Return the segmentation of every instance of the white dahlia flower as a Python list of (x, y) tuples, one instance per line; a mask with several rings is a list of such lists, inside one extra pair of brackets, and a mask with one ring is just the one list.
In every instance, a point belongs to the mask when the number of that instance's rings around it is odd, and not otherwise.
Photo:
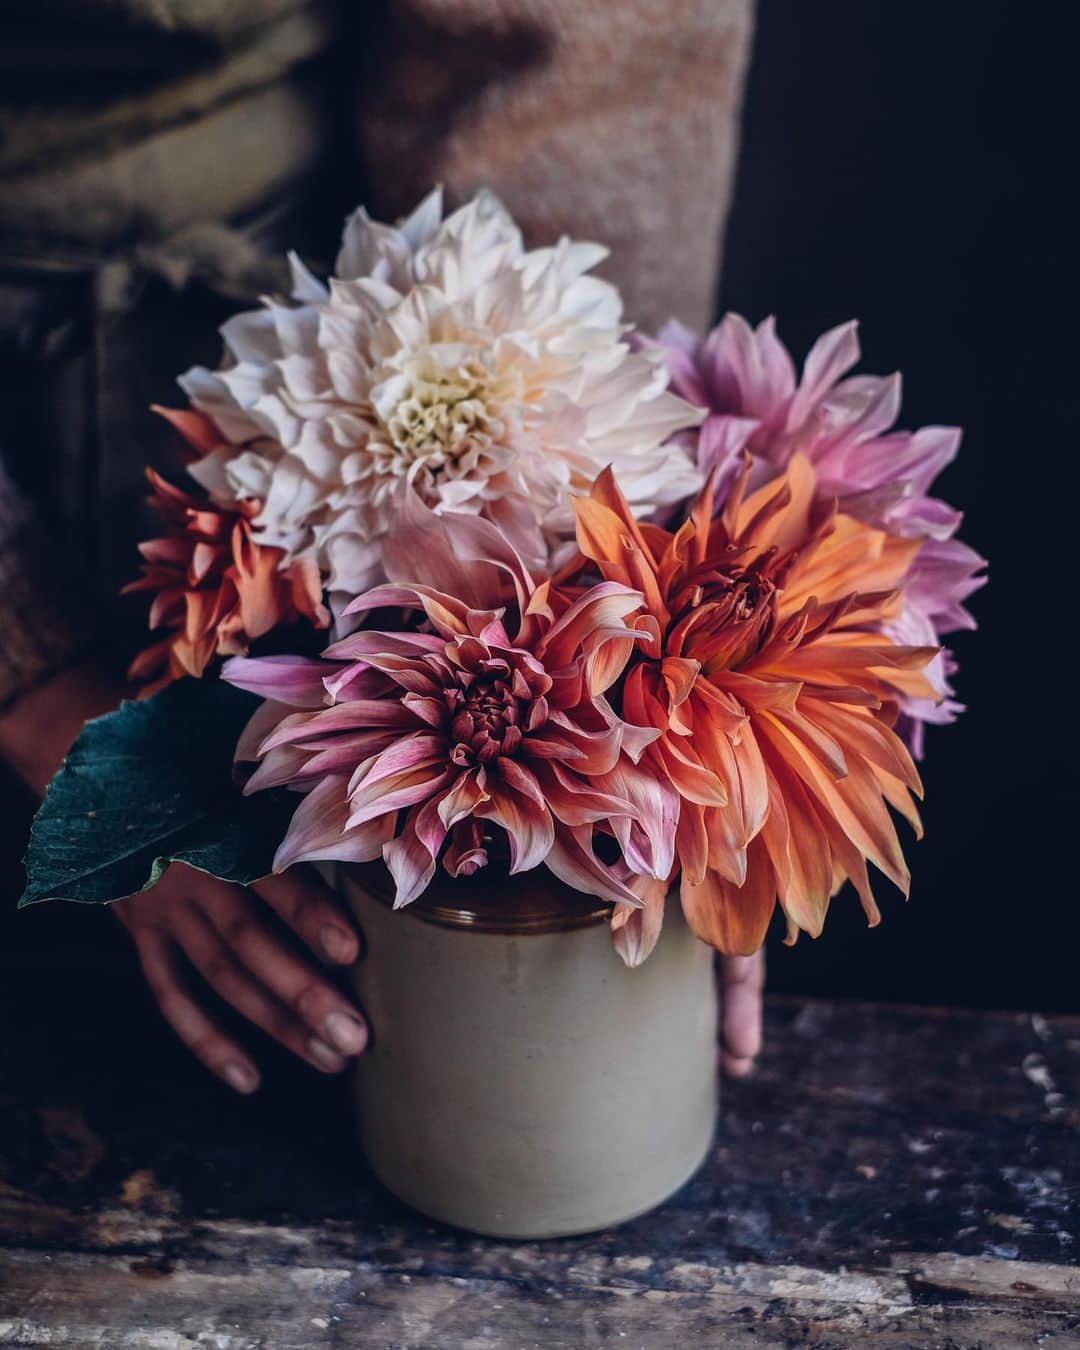
[(670, 391), (662, 352), (631, 350), (616, 288), (586, 273), (607, 255), (604, 247), (562, 239), (555, 247), (525, 251), (518, 227), (503, 206), (485, 191), (444, 220), (438, 189), (396, 228), (373, 222), (361, 208), (348, 220), (334, 275), (325, 287), (291, 254), (294, 284), (291, 303), (267, 299), (263, 309), (237, 315), (221, 328), (228, 357), (219, 371), (196, 367), (179, 380), (193, 405), (213, 421), (226, 442), (189, 469), (219, 503), (252, 499), (262, 504), (254, 521), (260, 542), (285, 550), (285, 562), (315, 554), (332, 593), (356, 594), (382, 579), (382, 540), (395, 529), (410, 486), (434, 510), (483, 514), (498, 523), (531, 566), (543, 567), (567, 552), (573, 532), (572, 495), (584, 492), (608, 464), (636, 514), (647, 515), (696, 491), (702, 476), (679, 446), (662, 446), (676, 430), (697, 425), (703, 415)]

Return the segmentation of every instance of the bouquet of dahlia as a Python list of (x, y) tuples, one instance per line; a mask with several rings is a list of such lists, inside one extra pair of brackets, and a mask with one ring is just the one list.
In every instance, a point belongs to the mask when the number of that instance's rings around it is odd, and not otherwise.
[(28, 899), (112, 900), (150, 885), (171, 858), (244, 882), (304, 860), (386, 861), (401, 907), (420, 897), (438, 868), (464, 878), (485, 867), (546, 868), (572, 887), (610, 902), (615, 947), (633, 965), (654, 947), (670, 899), (702, 940), (729, 954), (755, 951), (779, 903), (790, 935), (820, 933), (830, 897), (849, 879), (876, 923), (868, 862), (905, 892), (909, 880), (891, 810), (916, 830), (924, 726), (957, 716), (943, 634), (973, 624), (963, 602), (981, 582), (982, 559), (955, 538), (961, 515), (929, 492), (960, 442), (955, 428), (895, 431), (900, 379), (848, 375), (859, 355), (854, 323), (824, 334), (798, 372), (769, 319), (755, 329), (731, 313), (703, 340), (673, 323), (652, 339), (625, 324), (617, 289), (592, 274), (605, 249), (569, 240), (529, 251), (509, 213), (487, 192), (446, 217), (437, 190), (393, 228), (354, 213), (328, 284), (292, 256), (293, 293), (227, 322), (223, 366), (182, 376), (188, 409), (162, 410), (184, 442), (183, 484), (148, 473), (164, 533), (140, 546), (156, 639), (131, 668), (149, 697), (89, 726), (50, 789), (31, 839)]

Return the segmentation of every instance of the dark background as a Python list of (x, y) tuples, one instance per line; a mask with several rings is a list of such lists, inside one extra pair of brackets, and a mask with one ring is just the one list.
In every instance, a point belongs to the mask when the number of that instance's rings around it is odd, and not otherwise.
[[(741, 171), (727, 243), (721, 302), (755, 320), (775, 311), (785, 339), (800, 358), (819, 331), (855, 315), (861, 318), (866, 370), (906, 372), (904, 424), (959, 423), (968, 429), (961, 459), (944, 475), (942, 494), (968, 511), (962, 536), (992, 561), (992, 583), (972, 602), (981, 630), (955, 639), (962, 664), (957, 693), (970, 709), (956, 726), (928, 732), (926, 839), (908, 850), (915, 881), (909, 905), (879, 883), (884, 923), (868, 931), (853, 894), (838, 896), (823, 938), (786, 950), (775, 932), (769, 947), (771, 988), (882, 999), (1080, 1011), (1076, 970), (1080, 917), (1073, 859), (1077, 789), (1072, 677), (1075, 648), (1075, 432), (1065, 404), (1072, 391), (1073, 314), (1066, 293), (1075, 236), (1065, 205), (1073, 174), (1067, 43), (1031, 10), (1003, 4), (903, 4), (885, 0), (762, 0), (746, 106)], [(0, 917), (0, 998), (7, 1007), (5, 1033), (44, 1018), (60, 1057), (71, 1020), (97, 1019), (103, 1038), (127, 1034), (133, 1059), (160, 1044), (150, 1000), (141, 987), (120, 928), (103, 910), (47, 904), (16, 915), (9, 903)], [(13, 783), (0, 784), (0, 831), (10, 843), (26, 837), (31, 807)], [(18, 894), (21, 880), (11, 867), (0, 879), (0, 897)]]
[(853, 316), (860, 318), (865, 370), (905, 372), (904, 425), (959, 424), (967, 429), (961, 455), (940, 480), (941, 495), (967, 512), (961, 535), (990, 561), (991, 584), (972, 599), (980, 631), (956, 635), (958, 696), (970, 709), (955, 726), (927, 730), (925, 840), (906, 849), (914, 880), (908, 905), (881, 884), (883, 924), (868, 932), (853, 894), (838, 896), (822, 939), (770, 949), (770, 985), (777, 989), (959, 1004), (1079, 1010), (1080, 891), (1072, 863), (1076, 830), (1078, 741), (1070, 689), (1076, 657), (1070, 575), (1077, 516), (1073, 394), (1075, 218), (1066, 205), (1065, 181), (1076, 130), (1065, 36), (1049, 20), (1053, 7), (1003, 4), (764, 0), (746, 106), (741, 167), (725, 261), (722, 303), (755, 319), (775, 311), (787, 342), (801, 356), (818, 331)]

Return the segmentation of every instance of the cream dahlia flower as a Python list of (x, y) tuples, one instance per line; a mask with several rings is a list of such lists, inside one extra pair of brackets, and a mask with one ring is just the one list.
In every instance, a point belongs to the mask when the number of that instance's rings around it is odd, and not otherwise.
[(410, 486), (435, 511), (480, 514), (496, 522), (529, 564), (545, 567), (573, 550), (573, 497), (587, 492), (598, 473), (610, 464), (635, 515), (646, 515), (695, 491), (702, 477), (681, 445), (661, 446), (675, 431), (697, 425), (703, 414), (669, 391), (663, 352), (631, 350), (616, 288), (586, 273), (607, 254), (602, 246), (563, 239), (553, 247), (526, 251), (518, 228), (504, 207), (486, 191), (443, 220), (441, 192), (436, 189), (396, 228), (373, 222), (361, 208), (348, 220), (334, 275), (325, 287), (292, 255), (293, 301), (267, 300), (263, 309), (235, 316), (222, 329), (228, 356), (221, 370), (191, 369), (180, 381), (192, 404), (214, 422), (226, 443), (190, 470), (219, 503), (252, 500), (262, 504), (253, 523), (261, 543), (283, 549), (286, 561), (315, 555), (332, 593), (354, 595), (383, 579), (382, 542), (394, 530)]

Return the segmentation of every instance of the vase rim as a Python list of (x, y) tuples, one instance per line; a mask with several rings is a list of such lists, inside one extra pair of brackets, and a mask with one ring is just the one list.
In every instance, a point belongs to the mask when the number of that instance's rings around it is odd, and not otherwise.
[[(434, 925), (482, 933), (520, 936), (567, 932), (609, 921), (614, 907), (608, 902), (576, 891), (542, 868), (513, 876), (484, 877), (482, 872), (466, 879), (456, 879), (440, 872), (421, 896), (401, 910), (414, 918)], [(393, 881), (384, 863), (344, 864), (341, 870), (378, 903), (393, 907)], [(507, 889), (517, 893), (512, 906), (507, 904)]]

